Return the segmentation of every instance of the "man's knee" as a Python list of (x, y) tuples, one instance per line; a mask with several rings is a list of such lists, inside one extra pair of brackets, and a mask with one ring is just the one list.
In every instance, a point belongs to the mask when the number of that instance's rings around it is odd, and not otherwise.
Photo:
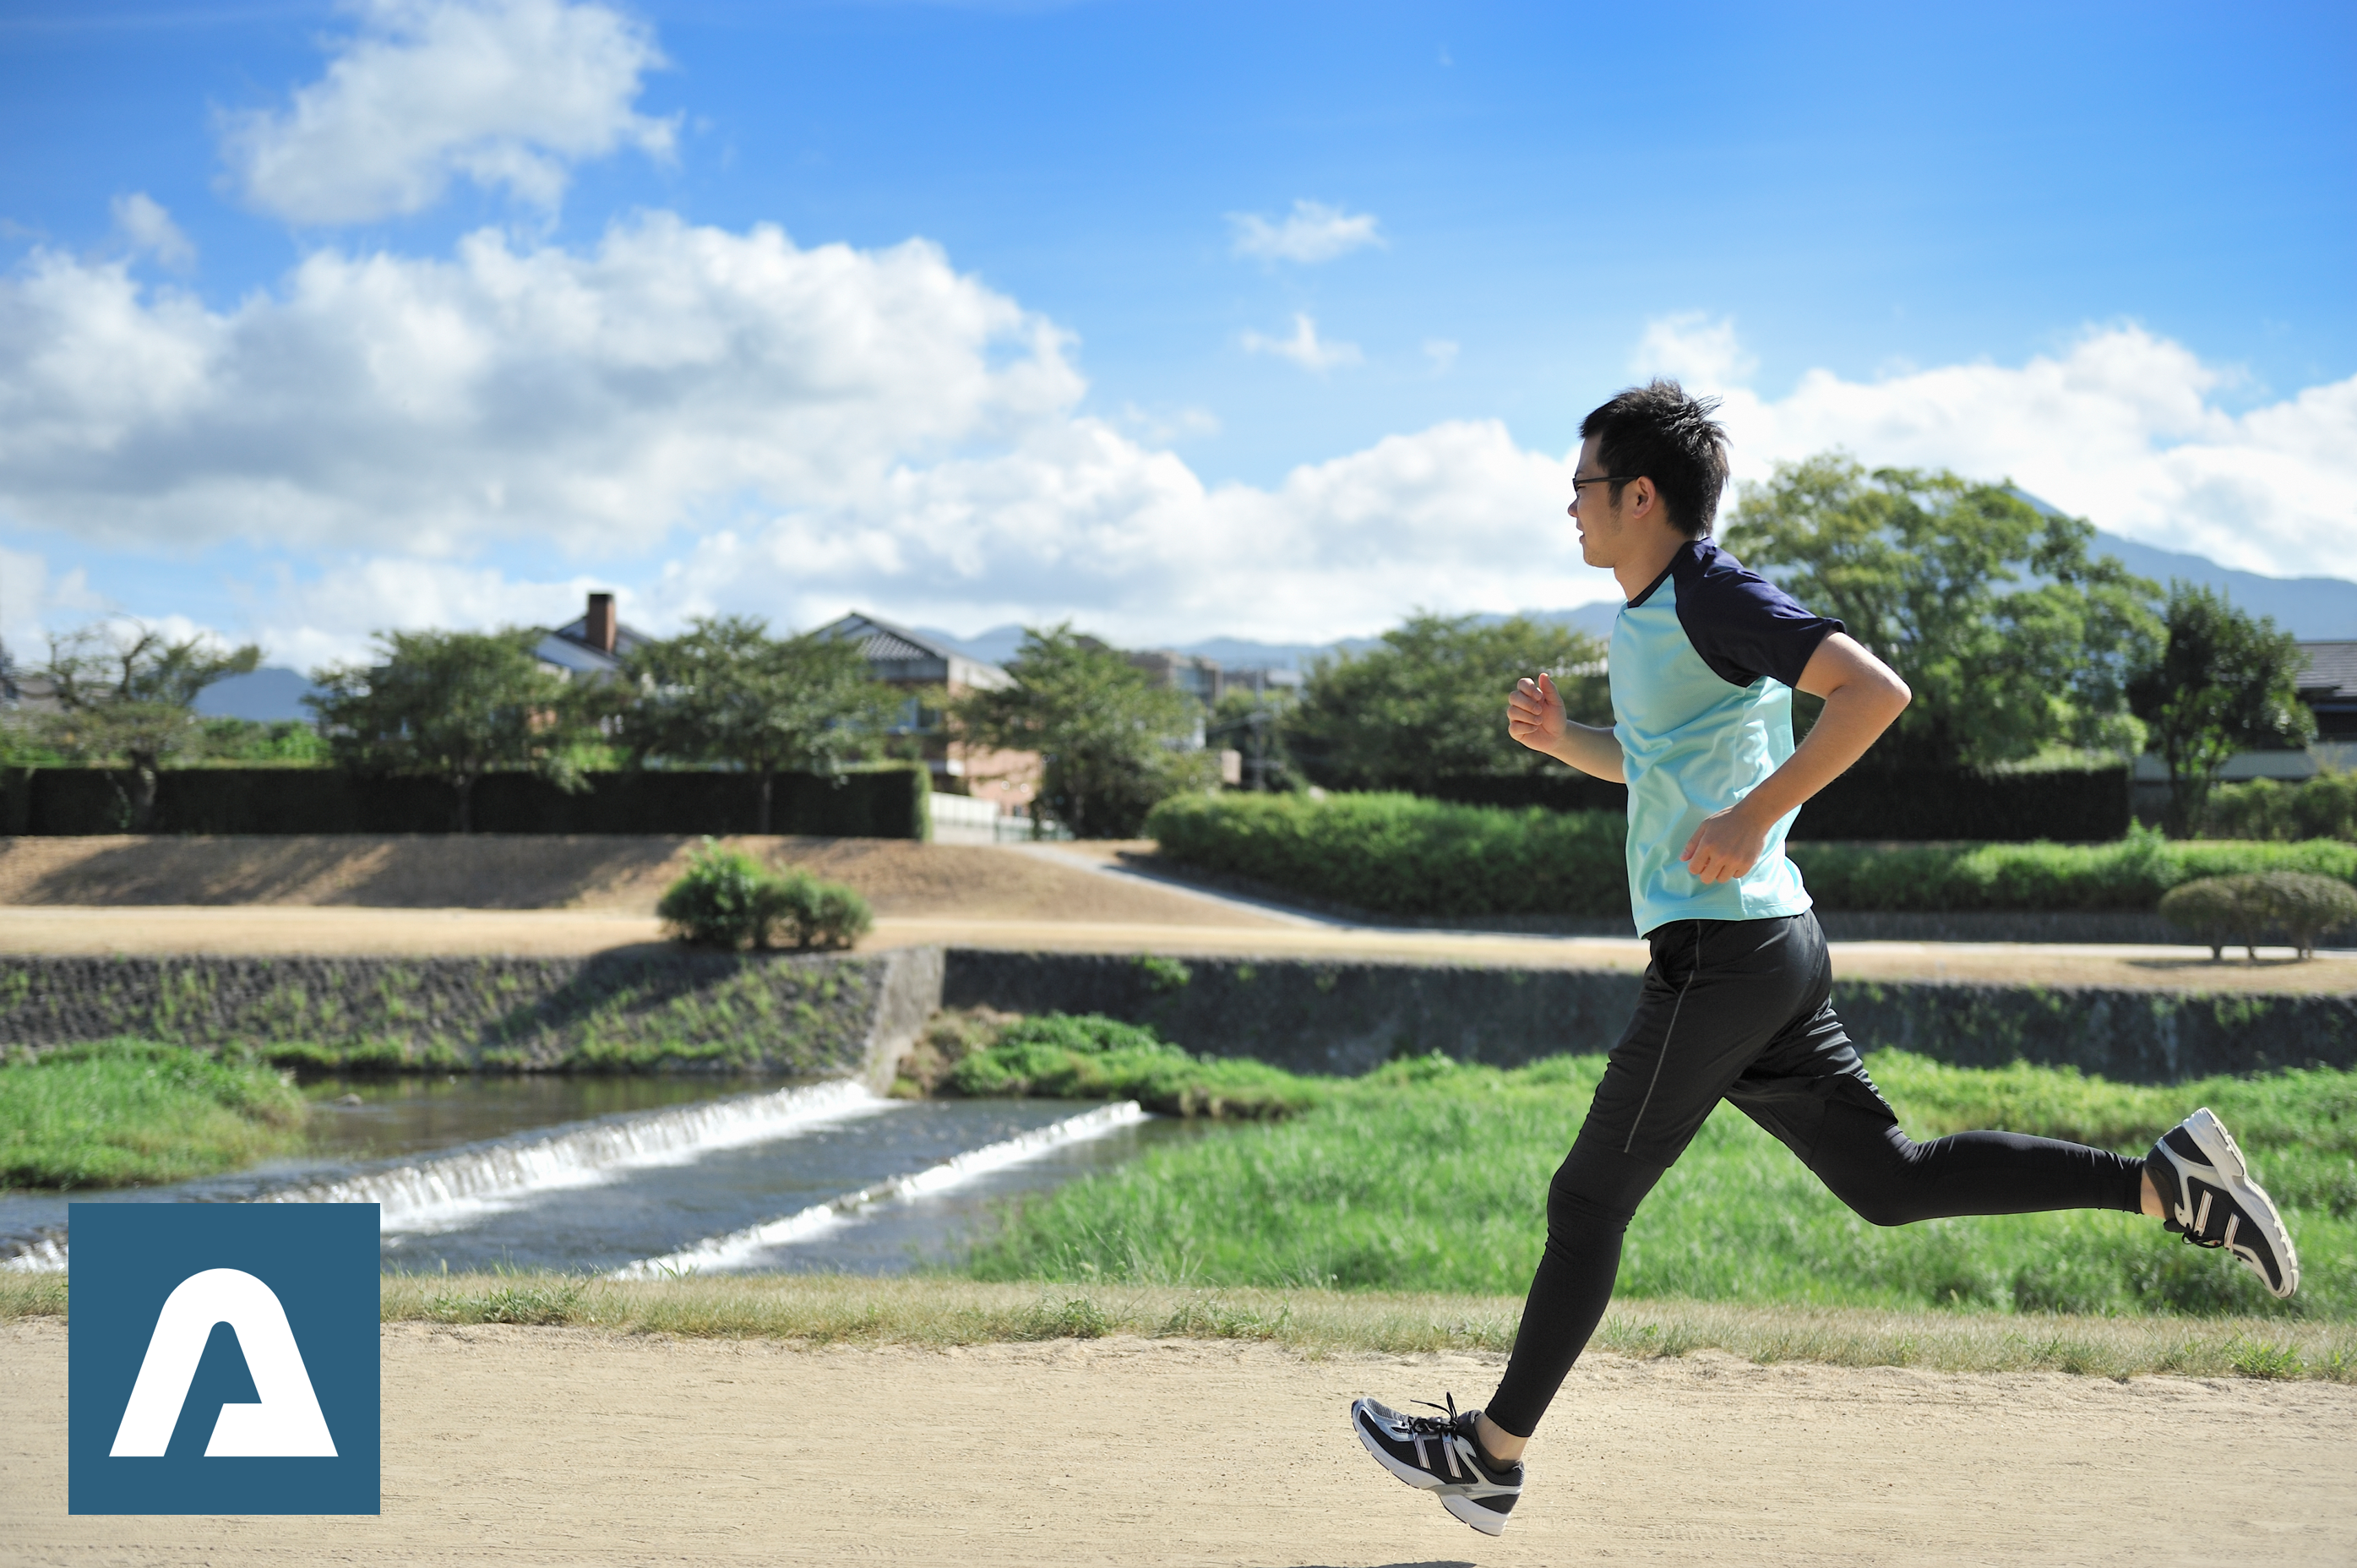
[(1925, 1217), (1923, 1196), (1930, 1174), (1923, 1168), (1917, 1145), (1895, 1123), (1876, 1122), (1870, 1127), (1858, 1125), (1861, 1120), (1843, 1106), (1828, 1116), (1828, 1130), (1837, 1129), (1846, 1134), (1836, 1146), (1821, 1142), (1813, 1165), (1833, 1193), (1868, 1224), (1887, 1228), (1910, 1224)]
[(1600, 1228), (1624, 1232), (1638, 1206), (1663, 1173), (1663, 1168), (1619, 1153), (1583, 1134), (1552, 1179), (1547, 1201), (1550, 1234)]

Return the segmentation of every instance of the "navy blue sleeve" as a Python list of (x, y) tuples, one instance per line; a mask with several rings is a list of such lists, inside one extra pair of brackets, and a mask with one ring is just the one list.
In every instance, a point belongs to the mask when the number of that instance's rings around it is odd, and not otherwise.
[(1678, 616), (1691, 645), (1713, 671), (1734, 685), (1747, 687), (1764, 675), (1795, 689), (1809, 660), (1827, 634), (1845, 629), (1840, 620), (1813, 614), (1776, 585), (1746, 568), (1706, 538), (1682, 552), (1673, 564)]

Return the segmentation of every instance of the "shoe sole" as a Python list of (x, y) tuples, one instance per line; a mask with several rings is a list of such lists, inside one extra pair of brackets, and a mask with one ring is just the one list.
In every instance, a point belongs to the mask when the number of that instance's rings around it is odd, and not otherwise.
[(1465, 1497), (1458, 1486), (1424, 1470), (1405, 1466), (1385, 1451), (1363, 1424), (1358, 1404), (1354, 1403), (1351, 1414), (1352, 1430), (1369, 1454), (1396, 1478), (1417, 1489), (1437, 1493), (1443, 1506), (1451, 1516), (1489, 1536), (1501, 1536), (1507, 1519)]
[[(2277, 1298), (2288, 1298), (2297, 1291), (2299, 1271), (2295, 1247), (2274, 1201), (2250, 1176), (2248, 1165), (2232, 1134), (2212, 1111), (2201, 1107), (2182, 1124), (2212, 1167), (2223, 1177), (2230, 1196), (2262, 1224), (2281, 1264), (2282, 1287), (2267, 1286)], [(2264, 1272), (2255, 1269), (2255, 1273), (2266, 1283)]]
[(1507, 1521), (1506, 1518), (1461, 1495), (1443, 1492), (1440, 1499), (1446, 1510), (1454, 1518), (1485, 1534), (1493, 1537), (1501, 1536)]

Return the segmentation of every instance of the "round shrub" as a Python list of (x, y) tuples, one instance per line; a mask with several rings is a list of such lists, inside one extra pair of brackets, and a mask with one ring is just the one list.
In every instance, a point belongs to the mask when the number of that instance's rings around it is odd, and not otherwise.
[(663, 893), (656, 911), (674, 938), (691, 945), (732, 950), (752, 943), (764, 945), (770, 918), (770, 886), (777, 878), (746, 852), (720, 845), (706, 837), (684, 874)]
[(863, 897), (848, 886), (818, 878), (798, 868), (772, 877), (763, 895), (764, 942), (781, 938), (800, 949), (845, 949), (872, 929), (872, 910)]
[(2212, 948), (2213, 960), (2222, 958), (2224, 945), (2242, 945), (2252, 957), (2261, 940), (2280, 936), (2304, 959), (2312, 955), (2320, 936), (2357, 922), (2357, 889), (2338, 879), (2304, 873), (2277, 871), (2203, 878), (2179, 885), (2162, 897), (2158, 910), (2166, 919)]

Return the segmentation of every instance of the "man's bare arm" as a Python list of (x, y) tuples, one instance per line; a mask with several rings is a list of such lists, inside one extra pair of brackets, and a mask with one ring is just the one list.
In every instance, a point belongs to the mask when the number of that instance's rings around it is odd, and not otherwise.
[(1615, 782), (1625, 782), (1621, 747), (1612, 728), (1585, 725), (1566, 720), (1561, 698), (1547, 672), (1542, 672), (1536, 679), (1523, 678), (1509, 696), (1509, 735), (1520, 743), (1590, 775)]
[(1695, 876), (1708, 884), (1738, 878), (1756, 864), (1772, 823), (1807, 800), (1859, 759), (1911, 701), (1911, 693), (1897, 674), (1846, 633), (1835, 632), (1821, 642), (1803, 672), (1798, 689), (1825, 699), (1821, 716), (1791, 757), (1741, 802), (1704, 819), (1681, 855)]

